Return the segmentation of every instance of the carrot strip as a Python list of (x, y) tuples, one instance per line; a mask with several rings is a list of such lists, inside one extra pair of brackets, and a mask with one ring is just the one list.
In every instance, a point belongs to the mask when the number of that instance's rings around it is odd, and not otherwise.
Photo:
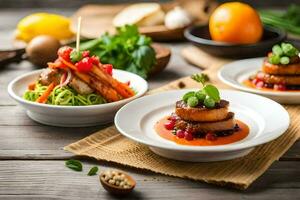
[(96, 78), (92, 77), (91, 81), (96, 90), (98, 90), (100, 94), (104, 96), (106, 100), (110, 101), (108, 102), (113, 102), (121, 100), (121, 98), (118, 94), (117, 91), (116, 91), (112, 88), (107, 86), (98, 80)]
[(48, 87), (46, 91), (36, 100), (36, 102), (41, 103), (46, 103), (48, 98), (55, 86), (55, 84), (53, 81)]
[(60, 57), (59, 58), (62, 62), (64, 64), (68, 67), (75, 71), (77, 71), (77, 70), (76, 66), (69, 62)]
[(101, 80), (105, 81), (106, 82), (114, 88), (122, 97), (127, 98), (128, 98), (134, 95), (134, 93), (131, 89), (131, 88), (126, 85), (121, 83), (104, 72), (103, 72), (101, 68), (98, 68), (94, 66), (91, 71), (94, 74)]

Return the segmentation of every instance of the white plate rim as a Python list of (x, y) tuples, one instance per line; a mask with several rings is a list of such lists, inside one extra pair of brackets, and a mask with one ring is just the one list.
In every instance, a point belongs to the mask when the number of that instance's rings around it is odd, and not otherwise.
[[(281, 109), (283, 113), (282, 114), (286, 118), (287, 122), (283, 129), (280, 133), (274, 134), (270, 137), (259, 137), (262, 139), (259, 141), (255, 140), (255, 142), (250, 143), (251, 140), (246, 143), (236, 144), (219, 145), (213, 146), (196, 146), (178, 145), (170, 147), (144, 141), (134, 137), (131, 135), (126, 133), (119, 125), (118, 121), (121, 120), (119, 116), (120, 116), (122, 112), (126, 112), (127, 107), (131, 106), (133, 104), (141, 102), (146, 98), (150, 98), (154, 96), (162, 95), (167, 95), (170, 93), (178, 91), (179, 90), (172, 90), (155, 94), (145, 96), (138, 99), (134, 100), (127, 104), (122, 107), (116, 114), (114, 119), (114, 123), (119, 132), (124, 136), (132, 140), (151, 147), (159, 148), (167, 150), (176, 151), (199, 152), (220, 152), (237, 151), (252, 148), (259, 145), (264, 144), (273, 140), (281, 136), (288, 128), (290, 124), (290, 118), (288, 112), (284, 109), (282, 105), (268, 98), (254, 94), (250, 93), (225, 89), (220, 90), (222, 91), (237, 92), (243, 94), (252, 95), (258, 98), (261, 98), (267, 101), (271, 101), (273, 103)], [(184, 89), (183, 91), (189, 91), (194, 89)]]
[(10, 82), (7, 87), (8, 94), (14, 99), (19, 102), (23, 104), (26, 104), (34, 106), (39, 106), (43, 108), (59, 109), (78, 110), (85, 108), (86, 109), (98, 109), (102, 108), (113, 107), (127, 102), (140, 97), (144, 95), (147, 92), (148, 88), (148, 84), (146, 80), (139, 76), (130, 72), (129, 72), (122, 70), (114, 69), (112, 70), (118, 73), (123, 73), (124, 75), (129, 74), (140, 80), (144, 85), (145, 87), (134, 96), (129, 98), (114, 102), (102, 104), (95, 105), (81, 106), (70, 106), (58, 105), (42, 104), (34, 102), (29, 101), (24, 99), (14, 92), (13, 87), (18, 81), (32, 75), (42, 73), (40, 72), (44, 69), (38, 69), (40, 70), (35, 70), (24, 74), (17, 77)]
[[(236, 84), (238, 81), (230, 79), (227, 79), (225, 75), (224, 75), (227, 71), (228, 69), (232, 67), (232, 65), (237, 63), (244, 62), (251, 62), (261, 60), (262, 62), (265, 57), (258, 57), (256, 58), (252, 58), (237, 60), (226, 64), (221, 67), (218, 71), (217, 75), (220, 80), (224, 83), (232, 87), (243, 91), (250, 92), (263, 95), (268, 95), (284, 97), (288, 97), (293, 96), (291, 97), (300, 96), (300, 91), (298, 92), (292, 92), (284, 91), (286, 92), (280, 91), (281, 92), (276, 91), (272, 92), (273, 91), (266, 91), (247, 87), (239, 83), (240, 84)], [(253, 66), (253, 70), (257, 69), (258, 70), (259, 70), (261, 66)]]

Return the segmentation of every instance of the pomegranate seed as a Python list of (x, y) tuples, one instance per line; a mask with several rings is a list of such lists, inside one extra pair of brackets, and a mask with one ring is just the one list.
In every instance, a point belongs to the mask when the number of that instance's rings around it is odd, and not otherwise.
[(173, 121), (177, 121), (177, 117), (173, 115), (172, 115), (167, 119)]
[(164, 125), (164, 127), (168, 130), (173, 130), (175, 125), (175, 122), (173, 121), (168, 121), (170, 122), (166, 122)]
[(217, 136), (213, 133), (207, 133), (205, 137), (207, 141), (208, 140), (213, 141), (217, 139)]
[(189, 132), (185, 131), (185, 137), (184, 135), (185, 139), (189, 141), (194, 139), (193, 134)]
[(256, 79), (261, 80), (261, 81), (264, 80), (265, 75), (263, 74), (265, 73), (259, 72), (258, 72), (256, 76)]
[(275, 84), (273, 88), (275, 89), (273, 90), (285, 91), (286, 90), (286, 86), (283, 84)]
[(252, 84), (256, 85), (257, 84), (259, 80), (255, 78), (255, 79), (252, 80)]
[(184, 138), (185, 136), (185, 131), (181, 130), (177, 130), (176, 135), (178, 138)]
[(256, 85), (257, 88), (262, 88), (264, 86), (264, 82), (262, 81), (258, 81)]

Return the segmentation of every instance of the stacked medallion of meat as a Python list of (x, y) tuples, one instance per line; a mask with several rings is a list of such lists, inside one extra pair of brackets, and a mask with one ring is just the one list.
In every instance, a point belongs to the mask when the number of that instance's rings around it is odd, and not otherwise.
[(169, 130), (173, 130), (175, 135), (180, 138), (184, 138), (187, 140), (192, 140), (195, 138), (205, 138), (209, 140), (215, 140), (219, 136), (223, 136), (231, 134), (238, 128), (236, 125), (234, 118), (234, 113), (229, 111), (229, 102), (225, 100), (220, 99), (219, 91), (215, 86), (205, 84), (206, 80), (205, 76), (203, 74), (192, 76), (193, 79), (203, 84), (202, 90), (197, 91), (193, 92), (193, 91), (187, 93), (183, 96), (182, 100), (177, 101), (175, 107), (175, 112), (169, 117), (169, 121), (165, 124), (165, 128)]
[(273, 46), (272, 51), (264, 61), (262, 67), (262, 71), (257, 73), (254, 77), (250, 77), (250, 79), (254, 85), (258, 88), (268, 88), (272, 89), (285, 91), (291, 89), (300, 89), (300, 65), (299, 50), (295, 48), (292, 44), (286, 43), (282, 43), (281, 45), (277, 45)]

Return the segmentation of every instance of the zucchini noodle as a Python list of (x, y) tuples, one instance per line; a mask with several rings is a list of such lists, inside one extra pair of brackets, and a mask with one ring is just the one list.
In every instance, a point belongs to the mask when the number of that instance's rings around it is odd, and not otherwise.
[[(106, 100), (101, 96), (95, 93), (93, 93), (85, 95), (78, 94), (75, 90), (68, 86), (61, 87), (57, 86), (56, 86), (49, 96), (47, 101), (46, 104), (54, 105), (73, 106), (83, 106), (101, 104), (106, 103)], [(29, 101), (33, 101), (34, 102), (47, 90), (48, 86), (44, 86), (37, 82), (34, 90), (28, 90), (24, 93), (23, 98)]]

